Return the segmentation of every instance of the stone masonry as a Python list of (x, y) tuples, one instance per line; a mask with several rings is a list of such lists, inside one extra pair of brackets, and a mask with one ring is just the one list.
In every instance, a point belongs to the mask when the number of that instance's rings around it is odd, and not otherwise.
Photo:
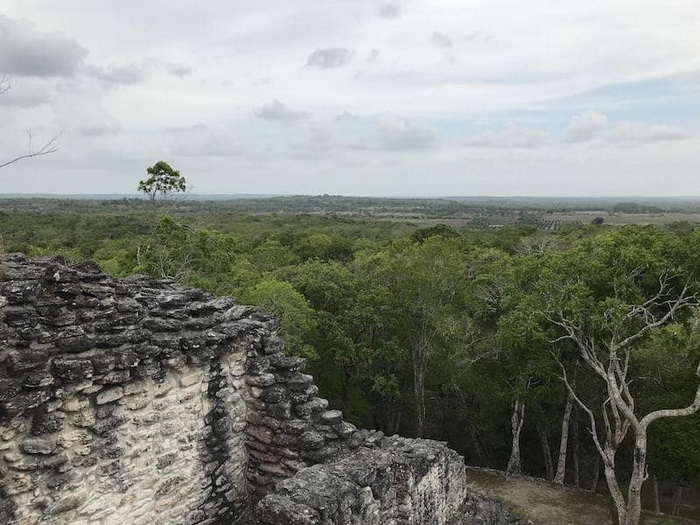
[(257, 310), (164, 280), (141, 276), (112, 279), (91, 262), (72, 264), (60, 257), (28, 260), (21, 254), (5, 255), (4, 278), (0, 277), (0, 523), (9, 525), (238, 524), (278, 525), (289, 524), (445, 525), (455, 523), (502, 523), (498, 521), (453, 521), (469, 497), (462, 458), (439, 442), (383, 436), (380, 432), (355, 429), (320, 396), (311, 376), (304, 373), (304, 359), (284, 354), (276, 319)]

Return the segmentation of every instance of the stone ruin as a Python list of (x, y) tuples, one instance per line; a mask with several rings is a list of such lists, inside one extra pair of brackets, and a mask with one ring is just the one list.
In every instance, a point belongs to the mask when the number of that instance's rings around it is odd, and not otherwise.
[(292, 524), (445, 525), (516, 522), (516, 518), (468, 488), (463, 457), (436, 441), (384, 436), (381, 432), (355, 429), (320, 396), (311, 376), (303, 373), (305, 359), (284, 355), (276, 319), (255, 309), (168, 281), (142, 276), (112, 279), (91, 262), (71, 264), (62, 257), (28, 260), (20, 253), (5, 256), (4, 278), (0, 278), (0, 523), (10, 525), (239, 524), (262, 525)]

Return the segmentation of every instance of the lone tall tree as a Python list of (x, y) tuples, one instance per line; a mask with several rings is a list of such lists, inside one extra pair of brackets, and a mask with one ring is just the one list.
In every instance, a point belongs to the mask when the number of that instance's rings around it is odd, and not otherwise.
[(138, 190), (146, 195), (154, 206), (158, 195), (165, 199), (172, 194), (186, 191), (186, 181), (179, 171), (175, 170), (167, 163), (163, 161), (160, 161), (147, 169), (148, 178), (139, 182)]

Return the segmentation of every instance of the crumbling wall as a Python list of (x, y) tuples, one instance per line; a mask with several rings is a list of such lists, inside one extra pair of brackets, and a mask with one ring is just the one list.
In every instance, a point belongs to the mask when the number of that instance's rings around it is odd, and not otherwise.
[(500, 517), (500, 509), (467, 492), (463, 459), (438, 442), (384, 436), (381, 432), (355, 429), (320, 396), (311, 376), (304, 373), (305, 359), (285, 355), (274, 318), (248, 307), (170, 282), (141, 276), (113, 280), (91, 262), (72, 264), (60, 257), (29, 261), (19, 253), (5, 256), (5, 277), (0, 282), (0, 524), (18, 525), (204, 524), (208, 525), (259, 524), (462, 525), (500, 521), (454, 521), (471, 515), (469, 509), (486, 509)]
[(231, 299), (216, 299), (204, 293), (144, 277), (117, 280), (107, 277), (92, 263), (69, 265), (62, 258), (28, 261), (19, 254), (6, 257), (6, 280), (0, 283), (0, 524), (152, 524), (233, 522), (247, 501), (245, 429), (247, 388), (243, 377), (246, 354), (275, 343), (269, 331), (271, 319), (235, 305)]
[(298, 525), (349, 525), (353, 524), (374, 525), (444, 525), (454, 518), (467, 497), (467, 482), (463, 458), (440, 442), (403, 438), (396, 436), (388, 438), (378, 434), (368, 436), (364, 444), (352, 454), (338, 460), (304, 469), (293, 478), (278, 484), (276, 491), (263, 499), (256, 508), (256, 516), (261, 525), (291, 524)]
[(248, 435), (248, 477), (252, 502), (256, 501), (274, 489), (278, 482), (293, 476), (302, 468), (332, 459), (350, 450), (356, 449), (362, 442), (356, 428), (343, 420), (341, 411), (328, 409), (328, 401), (317, 396), (318, 388), (313, 382), (313, 376), (303, 373), (304, 358), (283, 355), (280, 340), (278, 345), (266, 344), (261, 350), (250, 353), (246, 365), (246, 380), (249, 386)]

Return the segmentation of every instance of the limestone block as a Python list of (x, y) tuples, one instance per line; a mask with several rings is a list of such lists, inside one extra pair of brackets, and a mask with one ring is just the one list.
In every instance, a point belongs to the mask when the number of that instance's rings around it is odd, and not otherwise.
[(247, 430), (247, 434), (258, 441), (267, 444), (271, 443), (274, 436), (274, 432), (268, 428), (257, 426), (249, 426)]
[(148, 382), (143, 380), (134, 380), (123, 386), (124, 395), (128, 395), (139, 394), (148, 392), (150, 386)]
[(124, 397), (119, 400), (119, 404), (123, 405), (126, 408), (133, 411), (140, 410), (147, 407), (150, 403), (150, 399), (147, 393), (139, 393), (141, 394), (129, 395)]
[(321, 398), (316, 398), (306, 403), (304, 403), (295, 407), (295, 410), (297, 414), (303, 417), (307, 417), (312, 415), (313, 413), (325, 411), (328, 407), (328, 400)]
[(123, 388), (119, 386), (117, 387), (109, 388), (98, 394), (96, 398), (96, 404), (101, 405), (119, 400), (124, 396)]
[(57, 447), (56, 439), (46, 438), (29, 438), (22, 441), (20, 445), (21, 450), (28, 454), (33, 454), (48, 455), (53, 453)]

